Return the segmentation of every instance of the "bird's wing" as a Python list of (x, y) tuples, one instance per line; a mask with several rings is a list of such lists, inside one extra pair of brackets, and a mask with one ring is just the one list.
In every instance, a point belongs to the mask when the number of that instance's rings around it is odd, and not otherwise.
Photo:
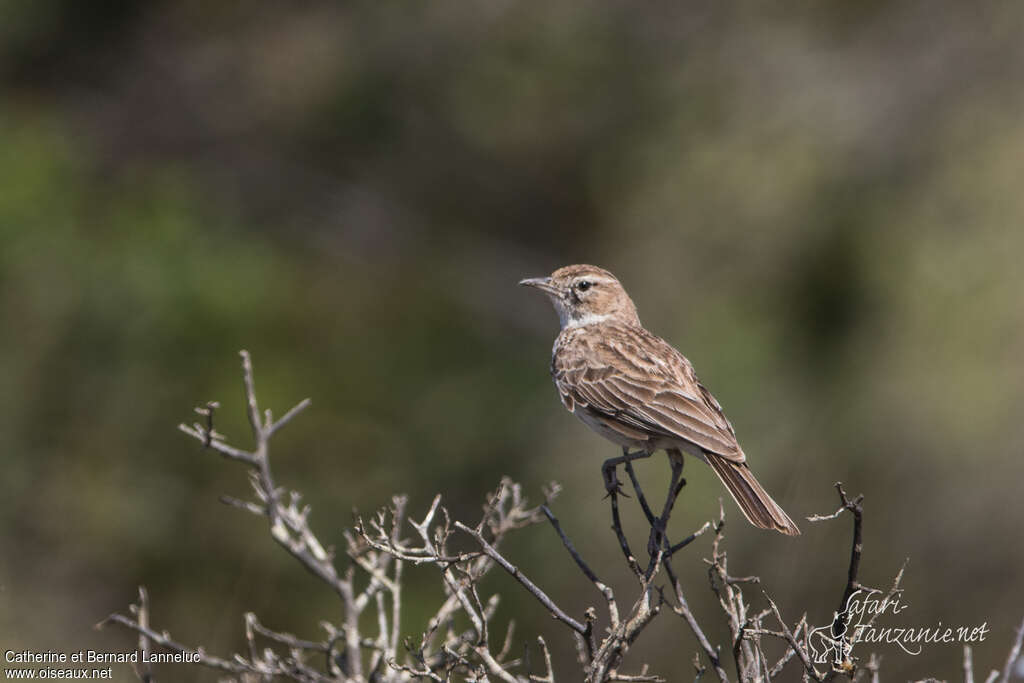
[(614, 325), (601, 325), (576, 330), (553, 359), (552, 372), (563, 402), (570, 411), (581, 408), (592, 411), (605, 420), (652, 437), (679, 438), (735, 462), (746, 460), (736, 440), (734, 430), (715, 399), (699, 381), (689, 361), (665, 341), (639, 328)]

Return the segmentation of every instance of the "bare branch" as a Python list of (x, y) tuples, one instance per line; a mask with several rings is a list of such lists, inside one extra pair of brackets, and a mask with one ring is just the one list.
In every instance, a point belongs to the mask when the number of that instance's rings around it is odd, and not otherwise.
[(585, 626), (568, 615), (559, 607), (538, 587), (516, 567), (507, 560), (492, 546), (488, 543), (479, 530), (471, 528), (456, 520), (454, 527), (472, 536), (486, 554), (522, 585), (540, 602), (545, 606), (554, 617), (578, 633), (584, 635), (587, 630)]
[(181, 423), (178, 427), (179, 431), (189, 435), (203, 443), (205, 447), (211, 448), (227, 458), (237, 460), (252, 466), (257, 464), (256, 458), (253, 454), (243, 450), (232, 447), (210, 436), (213, 432), (197, 424), (191, 426)]
[(301, 401), (290, 409), (284, 416), (272, 424), (265, 430), (267, 438), (271, 437), (279, 430), (290, 422), (300, 413), (311, 405), (311, 399), (307, 398)]
[[(854, 525), (849, 563), (847, 573), (847, 580), (838, 608), (835, 613), (831, 629), (832, 638), (840, 642), (850, 644), (850, 640), (846, 635), (849, 617), (847, 607), (850, 597), (858, 590), (866, 587), (858, 582), (858, 577), (863, 545), (862, 537), (863, 515), (862, 502), (864, 498), (862, 494), (853, 499), (849, 499), (843, 487), (841, 482), (836, 482), (835, 487), (840, 499), (841, 505), (837, 511), (829, 515), (817, 515), (807, 518), (812, 522), (835, 519), (844, 511), (850, 512), (854, 519)], [(838, 672), (834, 670), (826, 676), (826, 680), (832, 680)]]
[(555, 683), (551, 658), (547, 645), (543, 637), (538, 636), (537, 640), (542, 652), (545, 664), (546, 674), (542, 677), (534, 675), (529, 676), (530, 681), (537, 683)]
[(810, 661), (805, 648), (799, 643), (794, 635), (789, 629), (778, 608), (774, 601), (765, 592), (764, 595), (781, 628), (784, 637), (798, 657), (803, 665), (805, 672), (817, 681), (824, 681), (824, 674), (816, 670)]
[[(697, 640), (701, 648), (711, 664), (712, 668), (721, 683), (726, 683), (729, 679), (727, 674), (721, 664), (718, 651), (713, 647), (694, 616), (687, 602), (678, 579), (673, 580), (677, 605), (673, 606), (673, 611), (684, 619)], [(698, 668), (698, 677), (702, 671)]]
[(100, 629), (111, 623), (119, 624), (146, 638), (151, 642), (171, 652), (188, 655), (190, 661), (194, 661), (204, 666), (232, 673), (242, 673), (248, 669), (242, 664), (206, 654), (201, 648), (190, 648), (173, 640), (168, 632), (158, 633), (148, 626), (143, 624), (138, 620), (132, 619), (121, 614), (113, 613), (97, 624), (95, 628)]
[[(323, 621), (324, 640), (307, 639), (263, 626), (252, 612), (244, 614), (246, 652), (223, 659), (184, 645), (153, 629), (147, 593), (140, 587), (138, 604), (130, 606), (131, 617), (113, 613), (100, 624), (115, 623), (134, 631), (143, 654), (157, 648), (187, 656), (198, 664), (227, 673), (241, 681), (283, 679), (306, 682), (405, 683), (412, 680), (523, 683), (555, 683), (551, 652), (543, 636), (536, 637), (545, 668), (539, 675), (510, 655), (514, 648), (514, 622), (509, 621), (499, 650), (491, 641), (501, 595), (484, 593), (481, 581), (493, 567), (500, 567), (570, 630), (582, 676), (587, 683), (664, 681), (642, 664), (638, 673), (619, 672), (627, 653), (666, 603), (685, 621), (700, 647), (693, 664), (697, 680), (711, 669), (720, 683), (730, 681), (721, 659), (721, 647), (712, 643), (691, 609), (674, 566), (682, 549), (713, 528), (708, 576), (731, 637), (730, 648), (740, 683), (770, 683), (794, 658), (800, 662), (802, 680), (829, 681), (842, 672), (859, 681), (865, 674), (878, 683), (880, 659), (874, 655), (857, 670), (851, 657), (839, 668), (820, 673), (810, 660), (810, 632), (806, 612), (791, 630), (776, 603), (764, 592), (769, 607), (755, 611), (743, 591), (759, 577), (730, 575), (724, 543), (725, 510), (678, 543), (671, 543), (667, 526), (684, 486), (682, 453), (669, 452), (670, 480), (659, 510), (651, 505), (632, 462), (651, 454), (626, 452), (605, 462), (602, 469), (611, 509), (613, 531), (639, 589), (627, 610), (579, 552), (550, 508), (558, 484), (545, 489), (546, 504), (530, 508), (520, 485), (505, 478), (488, 497), (476, 525), (452, 519), (437, 494), (420, 522), (407, 516), (405, 496), (394, 496), (390, 505), (365, 518), (357, 516), (352, 529), (343, 530), (346, 564), (341, 569), (309, 525), (310, 507), (301, 503), (301, 496), (276, 485), (270, 466), (270, 439), (311, 404), (305, 398), (275, 421), (270, 410), (260, 411), (251, 357), (241, 352), (246, 411), (255, 444), (251, 451), (229, 446), (215, 428), (216, 401), (195, 408), (202, 420), (178, 428), (206, 448), (247, 467), (253, 492), (251, 501), (222, 495), (222, 502), (266, 519), (272, 538), (312, 574), (325, 583), (340, 602), (338, 625)], [(548, 520), (581, 573), (605, 597), (607, 628), (596, 629), (605, 619), (591, 606), (581, 620), (573, 617), (498, 549), (509, 533)], [(402, 637), (403, 579), (412, 566), (427, 566), (439, 577), (440, 602), (417, 641)], [(832, 624), (833, 635), (847, 631), (846, 603), (857, 589), (868, 589), (858, 579), (862, 553), (863, 495), (850, 499), (839, 482), (835, 485), (842, 505), (834, 513), (809, 517), (811, 521), (835, 520), (848, 511), (854, 518), (852, 546), (842, 600)], [(619, 496), (626, 496), (617, 478), (617, 465), (623, 465), (647, 527), (647, 560), (643, 568), (632, 552), (620, 518)], [(1001, 671), (992, 671), (985, 683), (1008, 683), (1024, 642), (1023, 622)], [(779, 640), (786, 648), (771, 667), (761, 644), (764, 636)], [(974, 683), (973, 651), (964, 647), (964, 682)], [(463, 551), (451, 541), (455, 532), (468, 534), (478, 549)], [(657, 584), (663, 568), (672, 590), (668, 598)], [(899, 570), (886, 598), (899, 592), (904, 569)], [(152, 671), (143, 666), (135, 670), (141, 680), (152, 683)], [(765, 628), (764, 620), (774, 615), (780, 630)], [(845, 641), (851, 647), (861, 638), (863, 628)], [(862, 626), (870, 626), (878, 615), (874, 614)]]
[(1024, 620), (1016, 631), (1016, 636), (1002, 671), (1000, 683), (1009, 683), (1013, 667), (1020, 655), (1022, 647), (1024, 643)]
[(618, 628), (620, 619), (618, 606), (615, 600), (614, 594), (610, 586), (601, 581), (581, 557), (569, 538), (565, 534), (556, 518), (545, 504), (541, 509), (557, 532), (564, 545), (580, 569), (602, 594), (606, 601), (612, 629)]
[(258, 437), (264, 432), (260, 417), (260, 413), (255, 392), (254, 376), (250, 353), (246, 349), (238, 352), (242, 359), (243, 371), (243, 377), (245, 388), (245, 393), (247, 404), (247, 413), (253, 433)]
[[(143, 683), (151, 683), (153, 679), (151, 665), (149, 661), (150, 645), (150, 639), (143, 630), (139, 630), (138, 648), (141, 654), (141, 659), (136, 672)], [(149, 630), (149, 616), (148, 593), (144, 586), (139, 586), (138, 590), (139, 600), (137, 608), (132, 610), (136, 615), (136, 620), (141, 629)]]

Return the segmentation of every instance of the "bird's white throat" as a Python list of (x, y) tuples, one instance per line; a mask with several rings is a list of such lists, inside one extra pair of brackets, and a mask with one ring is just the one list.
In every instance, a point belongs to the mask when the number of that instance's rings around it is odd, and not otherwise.
[(570, 329), (604, 322), (612, 318), (612, 314), (587, 314), (579, 318), (567, 320), (562, 320), (562, 329)]

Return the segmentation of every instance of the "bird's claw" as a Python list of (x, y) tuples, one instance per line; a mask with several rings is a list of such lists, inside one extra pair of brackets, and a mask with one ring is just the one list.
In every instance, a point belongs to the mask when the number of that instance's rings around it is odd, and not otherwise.
[(620, 495), (629, 498), (630, 496), (622, 489), (622, 485), (617, 476), (617, 467), (610, 467), (603, 470), (606, 493), (602, 500), (606, 499), (614, 495), (616, 496)]

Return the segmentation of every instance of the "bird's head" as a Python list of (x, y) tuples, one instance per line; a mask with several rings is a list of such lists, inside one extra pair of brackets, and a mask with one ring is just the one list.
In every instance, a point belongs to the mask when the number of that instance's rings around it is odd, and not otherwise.
[(545, 293), (551, 301), (558, 315), (562, 328), (580, 326), (608, 321), (636, 325), (640, 324), (634, 304), (616, 277), (606, 270), (592, 265), (570, 265), (556, 270), (548, 277), (524, 279), (518, 284), (535, 288)]

